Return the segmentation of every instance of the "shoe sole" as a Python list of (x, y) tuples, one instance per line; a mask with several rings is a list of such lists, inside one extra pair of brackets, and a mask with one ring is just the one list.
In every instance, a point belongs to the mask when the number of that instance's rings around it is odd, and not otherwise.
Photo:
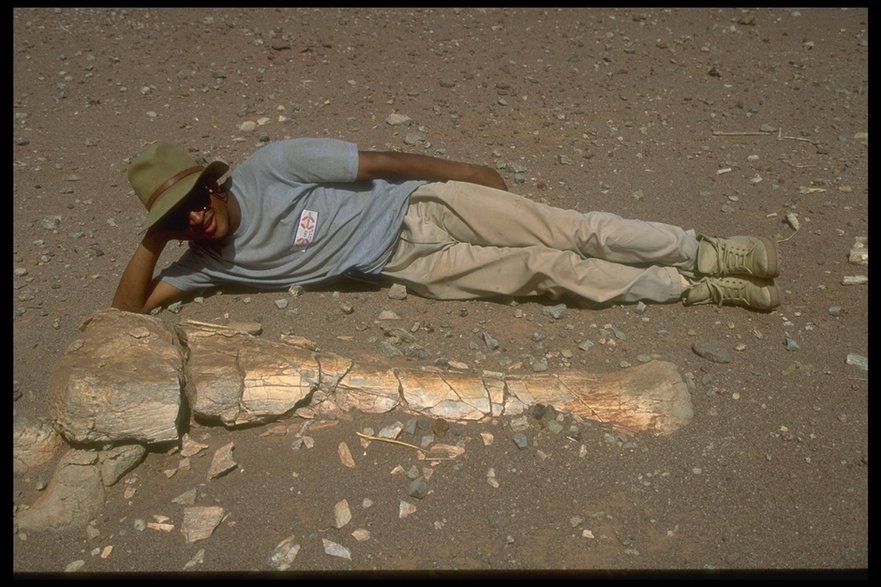
[(750, 303), (743, 300), (741, 301), (745, 303), (734, 303), (733, 305), (741, 306), (755, 311), (764, 312), (769, 312), (780, 306), (780, 293), (778, 288), (774, 285), (764, 286), (768, 293), (769, 300), (767, 305), (755, 303)]
[(773, 279), (779, 275), (779, 267), (777, 249), (775, 244), (769, 239), (765, 237), (755, 237), (764, 244), (767, 255), (767, 274), (755, 275), (756, 277), (769, 278)]
[(770, 297), (770, 306), (767, 310), (772, 310), (780, 305), (780, 295), (779, 290), (776, 286), (772, 285), (768, 286), (768, 290)]

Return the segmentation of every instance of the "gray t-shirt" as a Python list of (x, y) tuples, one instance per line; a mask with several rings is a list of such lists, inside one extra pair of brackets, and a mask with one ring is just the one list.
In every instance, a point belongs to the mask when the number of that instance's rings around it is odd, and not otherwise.
[(355, 182), (358, 170), (358, 150), (355, 144), (335, 139), (302, 138), (275, 142), (262, 147), (232, 172), (227, 185), (241, 208), (241, 221), (234, 234), (220, 243), (191, 241), (189, 249), (175, 262), (160, 273), (160, 278), (180, 290), (189, 291), (224, 284), (240, 284), (260, 288), (281, 288), (296, 284), (312, 284), (350, 273), (371, 275), (381, 272), (400, 233), (410, 194), (425, 181), (390, 182), (383, 180)]

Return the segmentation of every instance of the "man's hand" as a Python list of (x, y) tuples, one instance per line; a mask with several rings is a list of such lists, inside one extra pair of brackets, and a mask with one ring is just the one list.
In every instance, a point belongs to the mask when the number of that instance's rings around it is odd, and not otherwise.
[(185, 292), (152, 277), (158, 260), (168, 241), (175, 237), (173, 233), (161, 227), (154, 227), (148, 230), (128, 264), (120, 280), (111, 305), (115, 308), (136, 313), (146, 313), (156, 307), (170, 302), (183, 296)]
[(507, 191), (506, 183), (499, 173), (491, 168), (474, 164), (446, 160), (423, 155), (393, 152), (359, 151), (359, 167), (357, 181), (377, 179), (409, 179), (433, 181), (464, 181)]

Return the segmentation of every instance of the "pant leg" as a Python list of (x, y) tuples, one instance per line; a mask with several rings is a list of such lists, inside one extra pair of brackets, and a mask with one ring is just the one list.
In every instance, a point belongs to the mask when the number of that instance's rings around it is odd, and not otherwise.
[(626, 219), (614, 214), (602, 212), (584, 213), (547, 206), (508, 192), (474, 184), (459, 182), (425, 184), (413, 193), (411, 203), (434, 202), (444, 205), (434, 211), (431, 220), (441, 226), (456, 241), (479, 245), (520, 247), (542, 245), (552, 249), (576, 252), (583, 256), (625, 264), (653, 264), (692, 270), (696, 261), (697, 241), (694, 231), (663, 223)]
[(527, 246), (486, 246), (460, 242), (453, 238), (441, 224), (431, 220), (444, 212), (440, 203), (427, 201), (413, 201), (408, 209), (401, 235), (391, 258), (382, 272), (385, 276), (407, 285), (410, 290), (420, 295), (440, 299), (468, 299), (502, 295), (525, 296), (548, 294), (554, 297), (570, 293), (595, 302), (634, 302), (640, 300), (666, 302), (679, 299), (682, 291), (677, 270), (669, 267), (655, 266), (639, 268), (598, 259), (585, 258), (575, 251), (558, 250), (539, 244)]

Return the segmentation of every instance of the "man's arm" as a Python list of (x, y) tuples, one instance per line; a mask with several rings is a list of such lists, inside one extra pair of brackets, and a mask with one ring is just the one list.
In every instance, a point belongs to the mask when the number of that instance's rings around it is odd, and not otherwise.
[(362, 181), (376, 179), (413, 179), (433, 181), (465, 181), (507, 191), (506, 183), (497, 171), (491, 168), (474, 164), (446, 160), (424, 155), (394, 152), (359, 151), (359, 166), (357, 180)]
[(146, 313), (157, 307), (171, 302), (184, 296), (185, 292), (153, 277), (154, 272), (158, 259), (171, 236), (169, 233), (158, 230), (152, 230), (147, 232), (125, 269), (119, 283), (111, 305), (115, 308), (136, 313)]

